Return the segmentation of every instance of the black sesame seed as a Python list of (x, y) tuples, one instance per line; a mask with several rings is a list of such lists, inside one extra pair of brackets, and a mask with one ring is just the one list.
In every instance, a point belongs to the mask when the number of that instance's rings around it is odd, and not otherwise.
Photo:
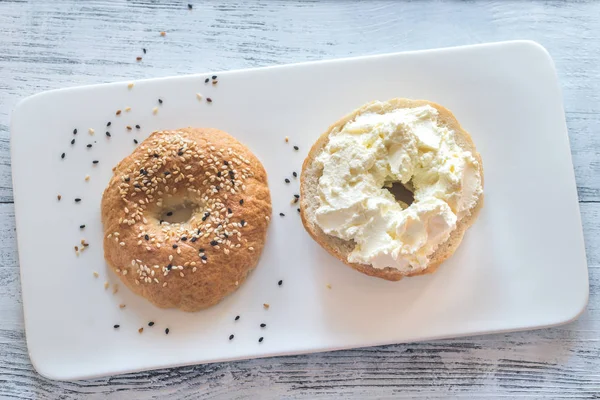
[(206, 261), (207, 260), (207, 256), (203, 255), (202, 257), (201, 255), (201, 259)]
[(178, 156), (183, 156), (184, 155), (183, 151), (179, 151), (178, 154)]
[(163, 224), (164, 220), (160, 220), (159, 223), (161, 226)]
[(74, 135), (76, 135), (78, 131), (76, 130), (78, 129), (74, 129), (73, 132)]
[(129, 177), (125, 177), (124, 180), (125, 182), (129, 182), (130, 180), (130, 178)]
[(218, 245), (218, 242), (214, 240), (213, 239), (210, 243), (211, 246), (215, 246)]
[(279, 280), (278, 283), (279, 287), (280, 286), (283, 284), (283, 280)]
[(293, 177), (297, 177), (297, 173), (295, 172), (291, 173), (293, 174)]
[(149, 239), (149, 235), (146, 234), (144, 237), (144, 238), (147, 242)]
[(198, 241), (197, 240), (197, 238), (195, 237), (191, 237), (193, 238), (189, 241), (194, 242)]
[(299, 199), (300, 196), (298, 194), (294, 194), (294, 197), (297, 199)]
[(107, 137), (111, 137), (110, 131), (109, 133), (107, 130), (106, 135)]
[(167, 176), (171, 174), (170, 173), (169, 171), (165, 171), (164, 174), (165, 175)]
[(260, 326), (262, 328), (266, 327), (266, 324), (265, 323), (261, 323)]
[(246, 223), (245, 220), (242, 219), (240, 222), (240, 224), (242, 227), (245, 226)]
[(202, 253), (206, 251), (205, 250), (204, 248), (200, 248), (199, 251), (200, 252)]
[(229, 337), (229, 340), (231, 340), (235, 337), (234, 336), (232, 333)]
[(133, 139), (134, 144), (138, 144), (138, 140), (137, 139)]
[(235, 317), (235, 321), (237, 321), (241, 318), (240, 317), (239, 315)]
[(212, 103), (212, 99), (209, 97), (206, 98), (207, 102)]
[(215, 76), (214, 74), (212, 77), (213, 80), (216, 80), (217, 78), (216, 74)]
[(146, 48), (142, 48), (144, 54), (148, 53), (147, 52)]
[(218, 171), (217, 173), (217, 177), (221, 177), (222, 175), (221, 171)]
[(242, 205), (243, 205), (244, 201), (243, 199), (240, 199), (239, 204)]
[(229, 238), (229, 235), (226, 233), (223, 234), (223, 235), (225, 239)]
[(81, 198), (75, 198), (75, 202), (80, 202), (81, 200)]
[(295, 149), (293, 150), (299, 150), (299, 147), (297, 146), (292, 147)]
[(169, 272), (172, 268), (172, 264), (170, 264), (167, 266), (167, 270), (169, 270)]
[(72, 138), (71, 145), (75, 144), (75, 139), (73, 139)]
[(148, 326), (152, 327), (155, 323), (153, 321), (149, 321), (151, 322), (148, 322)]
[(283, 217), (286, 215), (283, 213), (279, 213), (280, 216)]
[(300, 212), (300, 208), (297, 208), (297, 212), (301, 213)]
[(223, 161), (224, 165), (228, 166), (229, 165), (228, 161), (225, 160)]
[(62, 153), (61, 155), (61, 159), (64, 159), (66, 155), (66, 153)]
[(285, 178), (285, 183), (290, 183), (290, 180), (287, 178)]
[(170, 331), (169, 328), (166, 328), (165, 330), (165, 334), (167, 334), (168, 335)]
[(116, 329), (120, 327), (120, 325), (118, 324), (116, 324), (112, 327)]
[(111, 126), (111, 122), (109, 121), (106, 125), (107, 127)]
[(181, 237), (181, 241), (187, 241), (187, 237), (183, 236), (185, 237)]
[(208, 78), (206, 78), (205, 81), (205, 83), (208, 83), (210, 79)]
[(136, 129), (141, 129), (140, 125), (135, 125)]
[(88, 144), (87, 147), (87, 148), (91, 148), (92, 146), (92, 144)]
[(86, 225), (84, 224), (82, 225), (80, 225), (80, 229), (84, 229)]
[(147, 174), (147, 171), (143, 168), (140, 169), (140, 174), (145, 175)]
[(98, 164), (99, 162), (99, 160), (93, 160), (93, 164)]
[(232, 208), (228, 208), (228, 214), (232, 214), (233, 213), (231, 209)]
[(260, 337), (258, 341), (259, 343), (263, 341), (265, 339), (262, 337)]
[(174, 244), (172, 245), (173, 249), (177, 249), (178, 247), (178, 245), (176, 244)]
[(172, 216), (173, 214), (173, 212), (167, 212), (166, 216), (167, 215), (168, 216)]
[(188, 4), (188, 8), (190, 11), (193, 7), (193, 5), (192, 4)]
[(162, 104), (163, 102), (163, 100), (159, 98), (158, 100), (159, 104)]

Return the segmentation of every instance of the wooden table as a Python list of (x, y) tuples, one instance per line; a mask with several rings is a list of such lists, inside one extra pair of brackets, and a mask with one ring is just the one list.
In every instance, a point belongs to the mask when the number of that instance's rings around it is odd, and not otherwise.
[[(185, 2), (144, 0), (126, 1), (31, 1), (0, 1), (0, 398), (73, 399), (89, 394), (104, 398), (315, 398), (324, 397), (359, 398), (378, 397), (433, 398), (459, 397), (600, 398), (600, 226), (600, 2), (487, 2), (301, 1), (272, 1), (194, 0), (192, 11)], [(574, 323), (553, 329), (307, 355), (169, 369), (74, 383), (52, 382), (37, 375), (29, 361), (25, 340), (16, 245), (9, 149), (9, 115), (18, 100), (41, 91), (76, 85), (261, 66), (342, 57), (505, 40), (534, 39), (546, 47), (554, 58), (561, 82), (578, 187), (590, 275), (590, 301), (586, 312)], [(159, 30), (168, 32), (164, 39), (158, 35)]]

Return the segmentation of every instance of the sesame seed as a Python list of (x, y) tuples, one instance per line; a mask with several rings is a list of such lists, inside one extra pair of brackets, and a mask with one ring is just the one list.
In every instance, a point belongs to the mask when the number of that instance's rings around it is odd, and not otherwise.
[(75, 139), (72, 139), (71, 141), (71, 145), (74, 145), (75, 143)]
[(245, 219), (244, 221), (243, 218), (240, 222), (240, 224), (242, 227), (246, 225)]
[(135, 125), (136, 129), (140, 129), (141, 128), (140, 125)]
[(155, 323), (153, 321), (149, 321), (151, 322), (148, 322), (148, 326), (152, 327)]
[(206, 261), (207, 260), (207, 256), (203, 255), (201, 257), (202, 260)]
[(290, 180), (287, 178), (285, 178), (285, 183), (290, 183)]
[(93, 160), (93, 164), (97, 164), (100, 162), (97, 160)]
[(77, 203), (81, 201), (81, 198), (76, 198), (73, 200)]
[(138, 144), (138, 143), (137, 139), (133, 139), (134, 144)]
[[(128, 89), (132, 89), (134, 87), (134, 83), (133, 82), (129, 82), (131, 83), (128, 83)], [(144, 51), (145, 54), (145, 49), (143, 49)]]
[(232, 333), (229, 337), (229, 340), (231, 340), (235, 337), (234, 336)]
[(98, 272), (94, 271), (93, 274), (94, 277), (96, 278), (100, 277), (99, 276)]
[(121, 110), (117, 110), (116, 113), (117, 116), (121, 114)]
[(283, 284), (283, 280), (279, 280), (278, 283), (279, 287), (280, 286)]
[(242, 199), (240, 199), (239, 204), (242, 205), (244, 204), (244, 200)]
[(205, 83), (207, 83), (211, 80), (208, 78), (207, 78), (205, 79)]
[(149, 238), (149, 235), (146, 234), (144, 237), (146, 241), (147, 240), (148, 242)]
[(111, 122), (109, 121), (106, 125), (107, 127), (111, 126)]
[(166, 328), (165, 330), (165, 334), (167, 334), (168, 335), (170, 331), (169, 328)]
[(74, 129), (73, 132), (74, 135), (76, 135), (78, 131), (76, 130), (78, 129)]
[(165, 215), (170, 216), (174, 215), (173, 214), (173, 212), (169, 212)]
[(209, 97), (207, 97), (206, 100), (208, 103), (212, 103), (212, 99)]
[(295, 149), (293, 150), (297, 150), (295, 151), (299, 150), (299, 147), (297, 146), (292, 147)]
[(138, 331), (140, 334), (143, 333), (144, 328), (142, 327), (138, 329)]
[(126, 129), (128, 130), (132, 130), (132, 127), (128, 125), (127, 127), (126, 125)]
[(297, 199), (299, 199), (300, 195), (299, 197), (299, 194), (294, 194), (294, 197)]
[(141, 56), (137, 56), (136, 59), (136, 61), (141, 61), (142, 59), (142, 57)]
[(148, 53), (147, 52), (146, 48), (142, 48), (144, 54)]
[(115, 324), (113, 327), (115, 329), (117, 329), (121, 326), (119, 324)]
[(94, 135), (95, 131), (93, 130), (95, 129), (89, 128), (89, 133), (90, 135)]
[(90, 148), (92, 147), (92, 144), (89, 144), (85, 147)]
[(177, 249), (178, 247), (178, 245), (176, 244), (174, 244), (172, 245), (173, 249)]
[(64, 159), (66, 155), (67, 154), (63, 152), (61, 155), (61, 159)]
[(260, 326), (262, 328), (266, 327), (266, 324), (265, 323), (261, 323)]
[(107, 137), (111, 137), (111, 133), (107, 131), (106, 133), (105, 133)]
[(200, 93), (196, 93), (196, 96), (198, 100), (201, 100), (202, 99), (202, 95)]
[(125, 108), (126, 113), (127, 112), (131, 111), (131, 106), (130, 108), (129, 106)]
[(162, 104), (163, 102), (163, 100), (159, 98), (158, 100), (159, 104)]
[(192, 10), (193, 6), (192, 4), (188, 4), (188, 9), (191, 10)]
[(212, 77), (212, 80), (216, 80), (217, 78), (216, 74), (215, 76), (214, 74)]
[(119, 307), (121, 309), (123, 309), (127, 306), (124, 304), (120, 304)]
[(62, 197), (59, 193), (59, 195), (57, 195), (57, 199), (59, 202), (62, 198)]
[(297, 177), (297, 173), (295, 172), (292, 173), (292, 174), (295, 179)]
[(331, 290), (332, 286), (331, 284), (327, 284), (326, 286), (329, 290), (330, 288)]
[(84, 225), (80, 225), (80, 229), (84, 229), (86, 225), (82, 224)]
[(300, 213), (300, 208), (297, 208), (297, 212)]
[(262, 337), (261, 336), (258, 340), (259, 343), (263, 342), (264, 338)]
[(279, 213), (280, 216), (283, 217), (286, 215), (283, 213)]
[(270, 305), (268, 303), (264, 303), (263, 306), (264, 309), (267, 310), (269, 309)]
[(210, 243), (211, 246), (217, 246), (218, 244), (218, 242), (214, 240), (213, 239)]
[(154, 113), (152, 114), (157, 114), (158, 110), (158, 107), (154, 107), (152, 111)]
[(235, 317), (235, 321), (237, 321), (241, 318), (240, 317), (239, 315)]

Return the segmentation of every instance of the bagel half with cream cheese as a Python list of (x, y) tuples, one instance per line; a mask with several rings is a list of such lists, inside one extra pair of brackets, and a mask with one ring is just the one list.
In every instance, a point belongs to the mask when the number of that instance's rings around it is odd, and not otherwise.
[[(483, 204), (483, 167), (481, 158), (471, 138), (448, 109), (428, 101), (396, 98), (385, 102), (371, 102), (350, 113), (329, 127), (313, 145), (302, 166), (300, 208), (302, 221), (308, 233), (328, 252), (349, 266), (365, 274), (393, 281), (412, 276), (434, 272), (440, 264), (451, 256), (459, 246), (466, 231), (474, 222)], [(410, 206), (399, 201), (384, 187), (399, 181), (414, 193), (414, 201)]]

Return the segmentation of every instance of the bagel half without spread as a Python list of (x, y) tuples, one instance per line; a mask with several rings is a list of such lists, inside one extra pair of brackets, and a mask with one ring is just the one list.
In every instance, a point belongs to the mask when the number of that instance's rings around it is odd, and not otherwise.
[[(463, 129), (450, 111), (440, 105), (424, 100), (411, 100), (398, 98), (385, 102), (371, 102), (350, 113), (331, 126), (314, 144), (303, 164), (301, 179), (301, 217), (306, 230), (324, 249), (351, 267), (365, 274), (394, 281), (410, 276), (432, 272), (458, 248), (465, 232), (474, 222), (483, 203), (483, 167), (481, 158), (469, 134)], [(414, 201), (409, 205), (397, 200), (388, 189), (394, 183), (399, 183), (414, 193)]]
[[(178, 308), (185, 311), (195, 311), (214, 305), (241, 285), (250, 271), (256, 266), (264, 245), (271, 214), (271, 202), (266, 173), (260, 161), (243, 145), (230, 135), (216, 129), (186, 128), (172, 131), (155, 131), (113, 169), (114, 174), (103, 194), (102, 203), (102, 220), (104, 228), (104, 255), (109, 266), (131, 290), (161, 308)], [(173, 220), (173, 215), (187, 212), (187, 216), (179, 221)]]

